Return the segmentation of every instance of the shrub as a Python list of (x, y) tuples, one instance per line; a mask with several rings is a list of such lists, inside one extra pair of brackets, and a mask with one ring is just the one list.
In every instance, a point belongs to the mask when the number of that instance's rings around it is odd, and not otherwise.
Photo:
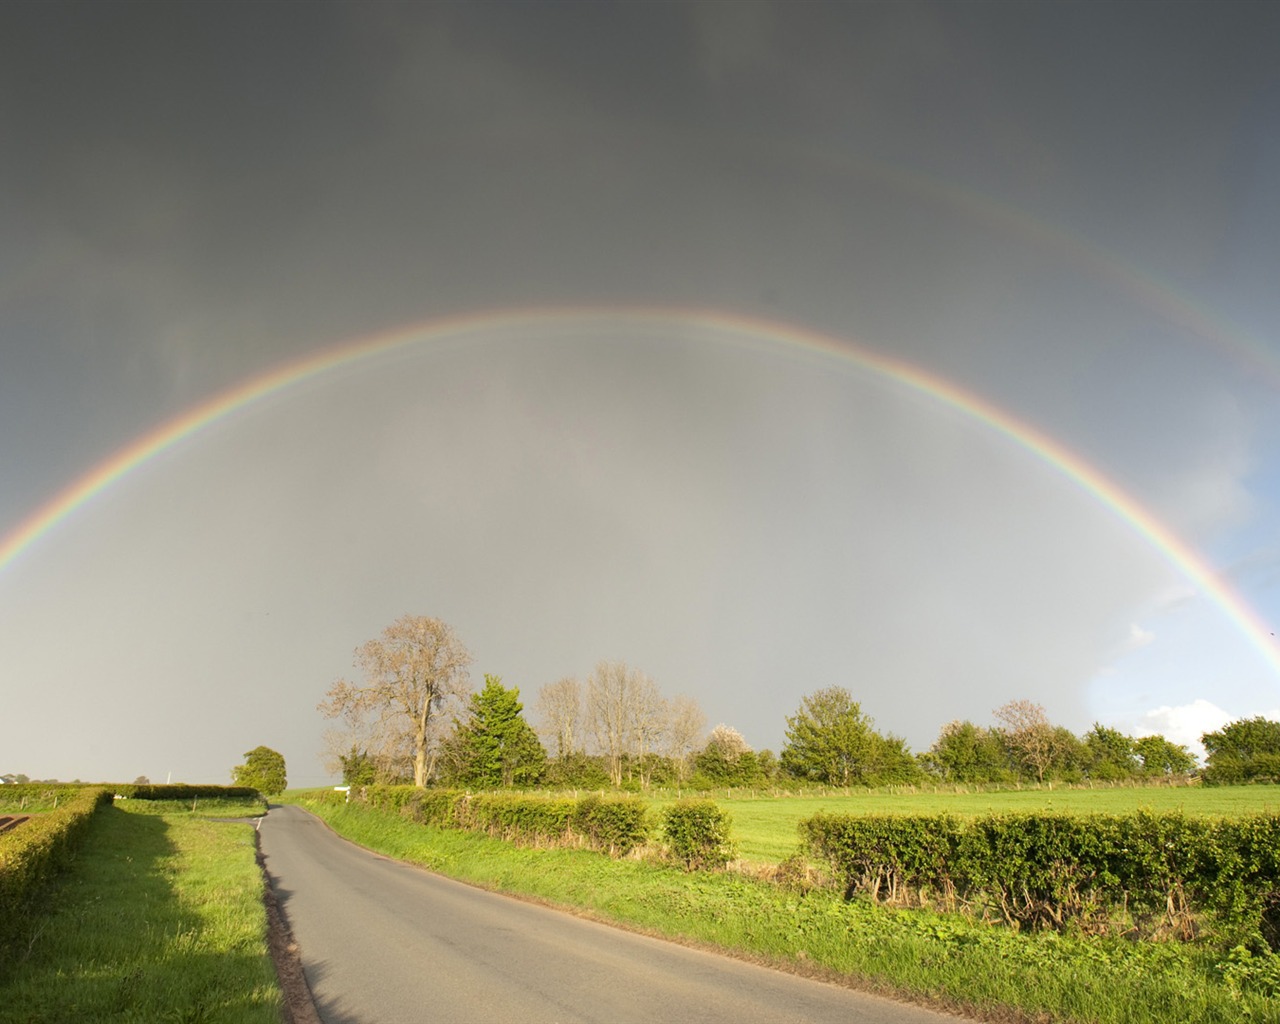
[(730, 815), (712, 800), (685, 800), (667, 808), (662, 819), (663, 835), (673, 856), (689, 870), (723, 867), (734, 855), (735, 851), (730, 835)]
[(593, 795), (577, 800), (570, 824), (573, 831), (587, 840), (588, 844), (611, 855), (624, 856), (649, 840), (650, 832), (647, 809), (643, 801), (632, 798), (603, 799)]

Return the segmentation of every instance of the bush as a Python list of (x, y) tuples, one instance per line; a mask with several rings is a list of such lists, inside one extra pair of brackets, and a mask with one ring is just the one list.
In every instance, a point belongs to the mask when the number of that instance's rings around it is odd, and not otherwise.
[(648, 841), (650, 832), (647, 809), (643, 801), (631, 798), (602, 799), (594, 795), (578, 800), (571, 819), (572, 830), (595, 848), (617, 856), (624, 856)]
[(662, 821), (663, 834), (673, 856), (689, 870), (723, 867), (734, 855), (735, 851), (730, 835), (730, 815), (712, 800), (684, 800), (666, 809)]

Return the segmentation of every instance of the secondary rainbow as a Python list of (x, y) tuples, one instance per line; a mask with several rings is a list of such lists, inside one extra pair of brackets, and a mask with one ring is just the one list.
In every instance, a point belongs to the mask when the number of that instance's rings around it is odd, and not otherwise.
[(983, 424), (1060, 472), (1123, 519), (1208, 597), (1218, 605), (1279, 676), (1280, 652), (1261, 620), (1198, 553), (1107, 476), (1066, 447), (1029, 424), (947, 380), (902, 360), (799, 326), (704, 309), (642, 308), (539, 308), (449, 317), (355, 340), (278, 367), (215, 396), (153, 430), (106, 459), (39, 508), (0, 541), (0, 572), (12, 564), (20, 555), (93, 498), (159, 454), (192, 437), (211, 424), (272, 395), (333, 370), (408, 347), (505, 331), (598, 326), (604, 330), (630, 326), (720, 332), (739, 342), (751, 340), (767, 348), (805, 351), (847, 362), (933, 400)]

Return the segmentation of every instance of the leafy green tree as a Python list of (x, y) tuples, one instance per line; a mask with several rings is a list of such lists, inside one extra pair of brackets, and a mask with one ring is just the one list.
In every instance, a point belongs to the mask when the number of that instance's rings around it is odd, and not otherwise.
[(1206, 784), (1228, 784), (1280, 780), (1280, 723), (1259, 716), (1233, 722), (1216, 731), (1203, 734), (1202, 741), (1207, 753), (1207, 765), (1203, 777)]
[(873, 785), (879, 780), (877, 769), (883, 757), (883, 739), (874, 732), (873, 723), (846, 689), (831, 686), (804, 697), (796, 714), (787, 718), (786, 741), (780, 759), (782, 770), (796, 778), (836, 785)]
[(1083, 756), (1085, 772), (1089, 778), (1100, 780), (1116, 780), (1130, 778), (1136, 774), (1139, 767), (1133, 739), (1114, 729), (1096, 722), (1083, 738)]
[(909, 751), (904, 738), (893, 735), (884, 735), (872, 732), (871, 759), (868, 774), (871, 785), (912, 784), (924, 780), (925, 774), (918, 758)]
[(375, 758), (367, 751), (353, 745), (347, 754), (337, 755), (342, 769), (343, 783), (347, 785), (361, 786), (374, 784), (377, 780), (377, 766)]
[(932, 747), (921, 757), (925, 770), (949, 782), (966, 783), (982, 783), (1011, 781), (1015, 774), (1010, 765), (1010, 758), (999, 731), (978, 726), (969, 720), (952, 722), (944, 726)]
[(532, 785), (539, 781), (546, 767), (546, 753), (534, 730), (523, 718), (518, 688), (505, 689), (498, 676), (486, 675), (484, 688), (471, 697), (469, 718), (456, 733), (458, 779), (470, 785), (491, 787)]
[(283, 755), (265, 746), (259, 746), (244, 754), (245, 762), (233, 768), (231, 773), (234, 784), (255, 789), (265, 796), (277, 795), (287, 788), (286, 763)]
[(1047, 772), (1050, 778), (1076, 783), (1084, 779), (1087, 769), (1087, 752), (1083, 741), (1067, 728), (1062, 726), (1052, 726), (1052, 734), (1051, 758)]
[(1153, 735), (1140, 738), (1134, 741), (1135, 754), (1139, 761), (1141, 774), (1151, 776), (1174, 775), (1188, 775), (1195, 771), (1197, 764), (1194, 755), (1183, 745), (1177, 744), (1159, 735)]

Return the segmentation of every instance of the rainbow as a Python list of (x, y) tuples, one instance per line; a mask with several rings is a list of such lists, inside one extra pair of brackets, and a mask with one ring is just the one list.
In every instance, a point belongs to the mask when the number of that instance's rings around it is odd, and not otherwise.
[(803, 327), (711, 310), (663, 308), (543, 308), (481, 313), (444, 318), (350, 341), (268, 371), (208, 399), (121, 449), (65, 488), (0, 540), (0, 573), (85, 504), (155, 456), (198, 434), (209, 425), (261, 400), (331, 371), (413, 346), (450, 341), (457, 342), (506, 330), (639, 327), (683, 330), (696, 329), (723, 334), (770, 349), (797, 350), (840, 360), (922, 395), (989, 428), (1062, 474), (1125, 521), (1202, 592), (1218, 605), (1275, 672), (1280, 676), (1280, 650), (1256, 614), (1198, 553), (1107, 476), (1060, 443), (984, 399), (940, 377), (902, 360)]

